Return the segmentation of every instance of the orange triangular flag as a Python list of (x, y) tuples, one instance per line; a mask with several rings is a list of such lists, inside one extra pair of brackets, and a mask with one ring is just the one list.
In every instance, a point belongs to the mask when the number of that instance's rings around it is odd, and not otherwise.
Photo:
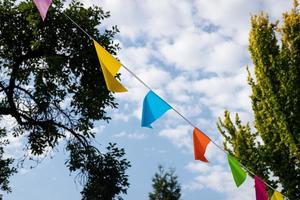
[(207, 145), (210, 143), (210, 139), (201, 131), (197, 128), (194, 128), (193, 135), (194, 150), (194, 154), (195, 160), (200, 160), (204, 162), (208, 162), (204, 155), (206, 150)]

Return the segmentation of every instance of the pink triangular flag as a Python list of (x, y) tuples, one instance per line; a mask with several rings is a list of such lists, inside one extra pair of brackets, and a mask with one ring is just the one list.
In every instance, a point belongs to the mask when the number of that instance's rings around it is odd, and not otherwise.
[(47, 12), (52, 2), (52, 0), (33, 0), (38, 10), (43, 21), (45, 20)]
[(266, 190), (266, 186), (265, 184), (259, 177), (255, 176), (255, 186), (256, 196), (256, 200), (268, 200), (268, 194)]

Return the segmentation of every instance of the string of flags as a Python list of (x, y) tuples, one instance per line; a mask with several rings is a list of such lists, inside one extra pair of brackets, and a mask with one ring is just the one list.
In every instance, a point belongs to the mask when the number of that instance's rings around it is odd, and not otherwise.
[[(274, 192), (270, 200), (284, 200), (284, 196), (287, 200), (288, 198), (266, 183), (247, 168), (239, 163), (235, 157), (231, 155), (211, 140), (208, 136), (195, 126), (186, 118), (171, 106), (163, 99), (154, 92), (136, 75), (126, 67), (123, 65), (108, 52), (95, 40), (75, 22), (71, 18), (66, 15), (66, 17), (86, 34), (89, 38), (93, 40), (94, 45), (99, 61), (108, 91), (119, 93), (129, 91), (115, 78), (122, 65), (127, 70), (144, 85), (150, 90), (145, 97), (143, 103), (141, 126), (144, 127), (152, 128), (151, 124), (165, 114), (168, 110), (173, 109), (177, 113), (194, 128), (193, 133), (194, 159), (204, 162), (209, 162), (205, 156), (206, 149), (209, 143), (211, 142), (227, 154), (228, 163), (232, 173), (233, 179), (237, 187), (241, 186), (246, 179), (247, 175), (246, 171), (254, 175), (254, 177), (256, 200), (269, 200), (268, 193), (266, 189), (266, 186), (270, 187)], [(49, 8), (52, 3), (52, 0), (32, 0), (36, 6), (43, 21), (45, 21), (46, 16)]]

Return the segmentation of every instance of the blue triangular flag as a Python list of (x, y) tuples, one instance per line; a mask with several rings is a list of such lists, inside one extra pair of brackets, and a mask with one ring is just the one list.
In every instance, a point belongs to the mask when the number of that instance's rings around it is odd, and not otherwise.
[(172, 107), (161, 98), (152, 91), (150, 90), (145, 97), (143, 103), (142, 117), (142, 121), (141, 126), (144, 127), (152, 128), (151, 123), (158, 119), (159, 118), (166, 112)]

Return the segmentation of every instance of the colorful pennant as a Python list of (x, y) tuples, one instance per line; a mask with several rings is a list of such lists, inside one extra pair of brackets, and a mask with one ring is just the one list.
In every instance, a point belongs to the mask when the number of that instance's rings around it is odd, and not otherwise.
[(281, 193), (277, 191), (275, 191), (272, 196), (271, 199), (272, 200), (284, 200), (284, 199)]
[(145, 97), (143, 102), (142, 119), (141, 126), (144, 127), (152, 128), (151, 123), (152, 123), (159, 118), (166, 112), (172, 107), (161, 98), (152, 91), (150, 90), (146, 96)]
[(268, 200), (268, 194), (266, 190), (266, 186), (264, 182), (257, 176), (254, 177), (255, 183), (256, 199), (257, 200)]
[[(121, 63), (117, 60), (98, 43), (93, 39), (94, 44), (101, 67), (105, 80), (108, 90), (115, 92), (126, 92), (127, 90), (115, 77), (121, 67)], [(142, 127), (147, 127), (152, 128), (151, 124), (158, 119), (165, 113), (172, 108), (169, 104), (157, 95), (151, 90), (150, 90), (145, 97), (143, 102), (142, 119), (141, 123)], [(195, 160), (200, 160), (204, 162), (208, 162), (205, 156), (207, 145), (211, 142), (210, 138), (197, 128), (194, 128), (193, 132), (194, 154)], [(247, 176), (246, 172), (243, 169), (235, 158), (228, 153), (227, 157), (229, 165), (231, 169), (234, 180), (237, 187), (239, 187), (245, 180)], [(266, 190), (266, 186), (264, 182), (257, 176), (254, 177), (255, 182), (256, 200), (268, 200), (268, 194)], [(45, 20), (48, 10), (53, 0), (33, 0), (38, 10), (43, 21)], [(284, 200), (283, 195), (279, 192), (275, 191), (270, 200)], [(81, 27), (72, 20), (71, 21), (88, 35)], [(184, 118), (180, 113), (177, 113)]]
[(193, 133), (194, 152), (194, 156), (195, 160), (200, 160), (204, 162), (208, 162), (208, 161), (205, 157), (205, 153), (207, 145), (210, 143), (210, 139), (201, 131), (198, 128), (194, 128)]
[(47, 13), (48, 10), (52, 2), (52, 0), (33, 0), (35, 5), (36, 5), (37, 8), (43, 21), (45, 20)]
[(117, 60), (110, 54), (98, 43), (94, 40), (94, 44), (98, 57), (101, 67), (104, 77), (108, 90), (114, 92), (126, 92), (127, 90), (119, 81), (115, 79), (115, 77), (121, 66), (121, 63)]
[(247, 176), (246, 172), (242, 169), (239, 163), (234, 157), (229, 154), (228, 153), (227, 159), (228, 157), (228, 162), (231, 169), (232, 174), (237, 187), (239, 187), (245, 180)]

